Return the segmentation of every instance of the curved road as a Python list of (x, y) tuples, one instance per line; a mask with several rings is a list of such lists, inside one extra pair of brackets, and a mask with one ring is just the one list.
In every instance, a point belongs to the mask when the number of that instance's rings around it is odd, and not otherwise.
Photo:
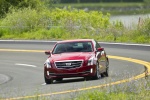
[[(75, 78), (65, 79), (61, 82), (58, 83), (54, 82), (53, 84), (47, 85), (44, 83), (43, 72), (43, 64), (45, 61), (47, 57), (44, 53), (43, 51), (46, 50), (51, 50), (53, 46), (55, 43), (55, 41), (51, 42), (52, 41), (12, 41), (2, 41), (1, 39), (0, 44), (0, 99), (4, 99), (8, 98), (15, 99), (20, 99), (17, 97), (25, 98), (39, 95), (43, 97), (44, 98), (48, 98), (49, 96), (52, 100), (55, 99), (60, 98), (62, 99), (68, 97), (68, 98), (72, 98), (79, 94), (77, 93), (79, 92), (71, 92), (73, 91), (82, 88), (86, 88), (96, 86), (121, 80), (136, 76), (144, 72), (145, 70), (144, 65), (143, 65), (125, 60), (112, 59), (114, 58), (111, 56), (118, 56), (137, 59), (148, 62), (150, 63), (150, 45), (142, 45), (128, 44), (106, 43), (100, 42), (101, 46), (104, 47), (108, 55), (110, 55), (110, 76), (107, 78), (102, 78), (98, 80), (94, 80), (86, 81), (85, 82), (83, 78)], [(56, 95), (50, 95), (52, 94), (58, 94)], [(42, 95), (46, 95), (47, 96), (42, 96)], [(69, 94), (64, 94), (67, 93)]]

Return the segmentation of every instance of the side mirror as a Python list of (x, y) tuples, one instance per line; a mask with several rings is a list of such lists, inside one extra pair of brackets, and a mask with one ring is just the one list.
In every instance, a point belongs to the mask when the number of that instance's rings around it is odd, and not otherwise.
[(97, 51), (104, 51), (104, 48), (98, 48)]
[(50, 51), (45, 51), (46, 56), (47, 55), (51, 55)]

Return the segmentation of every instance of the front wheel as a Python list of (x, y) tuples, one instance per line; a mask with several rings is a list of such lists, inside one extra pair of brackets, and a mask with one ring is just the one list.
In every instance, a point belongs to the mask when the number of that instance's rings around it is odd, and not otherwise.
[(53, 83), (53, 79), (51, 78), (47, 78), (46, 76), (46, 72), (44, 70), (44, 79), (46, 84), (52, 84)]
[(56, 81), (58, 82), (63, 80), (63, 78), (57, 78)]
[(45, 82), (47, 84), (52, 84), (53, 83), (53, 79), (49, 79), (44, 76)]
[(96, 68), (96, 72), (94, 77), (93, 78), (95, 79), (99, 79), (101, 76), (99, 68), (99, 63), (97, 61)]

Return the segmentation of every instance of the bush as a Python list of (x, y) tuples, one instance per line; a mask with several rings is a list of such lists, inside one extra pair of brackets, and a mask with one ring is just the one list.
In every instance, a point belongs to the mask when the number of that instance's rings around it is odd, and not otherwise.
[(145, 3), (148, 4), (146, 3), (150, 4), (150, 0), (144, 0)]
[(41, 8), (42, 5), (43, 7), (44, 2), (42, 2), (39, 0), (0, 0), (0, 6), (1, 4), (0, 9), (0, 16), (2, 17), (10, 10), (8, 9), (12, 9), (9, 7), (18, 8), (24, 8), (28, 7), (35, 8)]
[(38, 12), (37, 10), (33, 9), (32, 10), (29, 6), (29, 8), (20, 9), (18, 10), (19, 9), (15, 10), (17, 9), (10, 10), (12, 11), (8, 13), (6, 17), (6, 18), (3, 19), (1, 23), (1, 26), (5, 26), (8, 27), (9, 31), (10, 29), (10, 33), (19, 33), (19, 34), (24, 32), (31, 31), (31, 30), (45, 27), (49, 26), (46, 24), (49, 22), (49, 18), (48, 18), (46, 13), (44, 12)]
[(43, 29), (51, 31), (52, 31), (56, 34), (51, 33), (52, 38), (66, 38), (61, 36), (63, 36), (59, 31), (56, 30), (62, 30), (60, 31), (64, 33), (62, 34), (68, 33), (72, 35), (69, 36), (78, 36), (75, 34), (79, 34), (84, 31), (83, 35), (88, 33), (95, 34), (96, 30), (98, 35), (98, 30), (104, 29), (110, 26), (109, 18), (109, 14), (105, 15), (102, 14), (102, 12), (94, 11), (86, 12), (82, 10), (78, 10), (69, 8), (65, 9), (58, 9), (58, 8), (50, 10), (46, 9), (40, 10), (36, 10), (29, 7), (30, 8), (18, 9), (14, 9), (9, 12), (6, 16), (6, 18), (2, 19), (1, 24), (1, 26), (6, 26), (8, 31), (8, 33), (15, 34), (21, 34), (27, 32), (33, 31), (37, 31)]
[(141, 22), (140, 26), (136, 27), (138, 28), (136, 32), (135, 30), (134, 36), (136, 39), (135, 38), (136, 42), (141, 43), (150, 43), (150, 18), (145, 18), (147, 19), (144, 19), (142, 23)]
[(125, 28), (121, 22), (117, 21), (110, 23), (109, 19), (110, 15), (108, 14), (104, 15), (102, 12), (96, 11), (91, 11), (87, 12), (83, 10), (71, 9), (73, 8), (69, 7), (64, 9), (54, 8), (56, 9), (49, 9), (43, 8), (39, 10), (40, 9), (33, 9), (30, 7), (26, 8), (20, 9), (13, 9), (8, 13), (7, 14), (5, 18), (1, 19), (0, 24), (0, 29), (1, 27), (0, 34), (0, 38), (3, 39), (53, 39), (57, 39), (61, 40), (64, 39), (85, 38), (93, 38), (99, 41), (120, 42), (125, 42), (146, 43), (150, 43), (150, 32), (149, 34), (150, 28), (150, 19), (148, 19), (140, 26), (136, 29), (133, 30)]

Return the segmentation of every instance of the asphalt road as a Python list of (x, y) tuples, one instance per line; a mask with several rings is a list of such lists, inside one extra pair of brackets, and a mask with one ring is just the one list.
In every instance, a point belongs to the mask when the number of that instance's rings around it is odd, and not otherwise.
[[(139, 64), (127, 61), (120, 60), (114, 59), (109, 59), (110, 61), (110, 76), (107, 78), (102, 78), (98, 80), (94, 80), (86, 81), (82, 78), (75, 78), (65, 79), (61, 82), (54, 82), (53, 84), (47, 85), (44, 83), (43, 70), (43, 64), (47, 58), (47, 56), (41, 51), (47, 50), (51, 50), (55, 42), (39, 41), (0, 41), (0, 99), (3, 98), (14, 98), (28, 96), (34, 96), (39, 94), (41, 94), (49, 95), (45, 97), (49, 97), (53, 100), (54, 98), (55, 100), (66, 97), (66, 95), (70, 98), (71, 98), (79, 94), (75, 92), (66, 94), (61, 94), (61, 95), (57, 92), (72, 90), (94, 86), (100, 85), (101, 84), (105, 84), (109, 82), (113, 82), (124, 79), (132, 77), (140, 74), (144, 72), (144, 66)], [(142, 60), (148, 62), (150, 62), (150, 45), (144, 45), (124, 44), (100, 43), (102, 47), (104, 47), (107, 53), (107, 55), (120, 56), (124, 57), (137, 59)], [(40, 52), (34, 51), (35, 52), (29, 51), (20, 51), (21, 50), (40, 50)], [(60, 95), (53, 95), (49, 96), (50, 93), (57, 93)], [(19, 51), (17, 51), (13, 51), (14, 49)], [(7, 50), (2, 50), (2, 49), (6, 49)]]

